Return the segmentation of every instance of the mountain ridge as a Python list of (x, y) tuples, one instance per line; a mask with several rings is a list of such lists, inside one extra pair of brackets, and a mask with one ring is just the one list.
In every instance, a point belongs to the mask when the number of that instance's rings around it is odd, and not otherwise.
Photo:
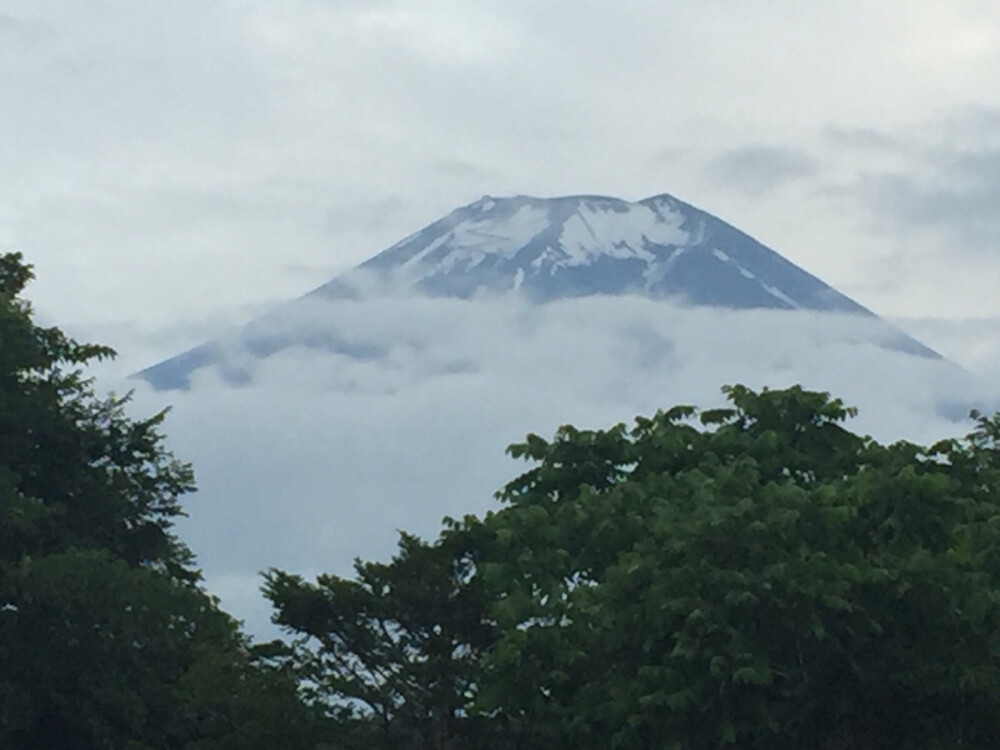
[[(447, 214), (289, 304), (315, 299), (356, 299), (373, 294), (413, 293), (434, 297), (474, 298), (483, 295), (518, 295), (533, 303), (597, 295), (637, 295), (686, 305), (746, 309), (800, 310), (858, 315), (881, 321), (887, 332), (880, 346), (938, 360), (940, 355), (879, 318), (869, 310), (732, 225), (666, 192), (633, 202), (609, 196), (579, 195), (545, 198), (523, 195), (504, 198), (486, 195)], [(193, 371), (220, 362), (221, 346), (209, 342), (137, 373), (156, 388), (186, 388)], [(302, 344), (290, 330), (287, 337), (253, 338), (253, 322), (244, 328), (244, 347), (252, 357), (266, 357), (287, 346)], [(316, 345), (353, 356), (377, 356), (377, 350), (327, 339)]]

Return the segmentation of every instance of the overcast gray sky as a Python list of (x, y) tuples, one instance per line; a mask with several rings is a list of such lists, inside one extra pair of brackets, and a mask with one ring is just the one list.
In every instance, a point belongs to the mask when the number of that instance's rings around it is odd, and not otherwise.
[(0, 0), (0, 246), (22, 249), (39, 270), (33, 295), (45, 315), (80, 326), (129, 326), (113, 333), (120, 349), (137, 333), (167, 354), (277, 301), (306, 291), (452, 209), (486, 194), (603, 193), (634, 199), (667, 191), (731, 222), (878, 312), (889, 316), (962, 318), (1000, 316), (1000, 247), (1000, 4), (973, 0), (703, 1), (612, 0), (355, 0)]
[[(30, 291), (42, 318), (121, 350), (120, 375), (166, 357), (315, 286), (480, 195), (599, 193), (634, 199), (667, 191), (728, 221), (982, 375), (1000, 375), (1000, 3), (977, 0), (503, 0), (0, 0), (0, 248), (23, 250), (40, 275)], [(343, 569), (354, 554), (385, 554), (399, 526), (431, 534), (441, 513), (488, 508), (491, 491), (517, 470), (501, 450), (530, 429), (547, 433), (563, 420), (599, 427), (681, 401), (708, 403), (723, 382), (828, 387), (863, 407), (861, 428), (889, 437), (934, 438), (951, 429), (936, 407), (967, 392), (929, 362), (907, 363), (858, 342), (857, 330), (814, 320), (672, 311), (621, 299), (601, 307), (558, 306), (533, 323), (523, 313), (440, 302), (425, 308), (362, 307), (337, 314), (388, 345), (393, 355), (378, 367), (297, 353), (270, 361), (257, 382), (240, 390), (206, 379), (188, 394), (138, 394), (145, 412), (176, 403), (167, 431), (180, 457), (195, 461), (202, 488), (186, 530), (225, 603), (257, 626), (267, 618), (256, 596), (256, 572), (274, 563), (305, 571)]]

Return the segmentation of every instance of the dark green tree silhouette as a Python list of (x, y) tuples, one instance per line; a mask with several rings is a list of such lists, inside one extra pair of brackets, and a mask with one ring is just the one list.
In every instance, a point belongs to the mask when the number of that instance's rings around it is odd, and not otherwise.
[(195, 750), (308, 746), (309, 716), (297, 698), (294, 681), (277, 661), (260, 658), (236, 624), (200, 586), (192, 555), (172, 532), (172, 521), (182, 513), (179, 498), (194, 488), (192, 470), (165, 450), (159, 429), (165, 413), (133, 421), (125, 412), (126, 399), (98, 398), (82, 370), (90, 361), (114, 355), (109, 348), (77, 343), (58, 329), (36, 326), (30, 305), (19, 296), (33, 275), (19, 254), (0, 255), (0, 747), (104, 750), (183, 748)]
[(468, 713), (479, 680), (484, 649), (496, 640), (495, 630), (483, 615), (489, 607), (478, 586), (471, 585), (471, 558), (447, 539), (431, 545), (405, 533), (400, 538), (398, 555), (388, 564), (357, 561), (355, 580), (324, 574), (313, 585), (296, 576), (274, 570), (267, 575), (265, 593), (278, 609), (275, 622), (302, 636), (294, 649), (300, 677), (311, 686), (312, 698), (329, 712), (339, 746), (407, 750), (509, 747), (497, 723)]

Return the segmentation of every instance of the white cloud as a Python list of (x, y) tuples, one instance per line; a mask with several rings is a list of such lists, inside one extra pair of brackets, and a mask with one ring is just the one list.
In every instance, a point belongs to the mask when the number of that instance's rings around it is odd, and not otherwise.
[(945, 355), (959, 361), (969, 370), (978, 374), (985, 382), (1000, 383), (1000, 318), (987, 318), (956, 320), (947, 320), (928, 318), (901, 318), (894, 322), (915, 337)]
[(257, 633), (266, 633), (267, 608), (256, 594), (258, 572), (272, 565), (311, 575), (325, 570), (346, 574), (354, 557), (385, 558), (392, 552), (398, 528), (433, 537), (442, 517), (493, 508), (492, 493), (523, 468), (503, 455), (505, 446), (532, 431), (548, 436), (561, 423), (600, 428), (682, 402), (708, 407), (721, 403), (721, 384), (781, 387), (796, 383), (834, 393), (862, 409), (852, 428), (888, 440), (904, 437), (922, 442), (964, 432), (968, 425), (950, 421), (940, 408), (964, 410), (974, 400), (990, 396), (987, 387), (952, 365), (882, 350), (868, 341), (885, 333), (862, 319), (765, 311), (690, 310), (636, 298), (592, 298), (534, 306), (515, 301), (403, 299), (304, 305), (285, 323), (299, 330), (328, 328), (342, 335), (379, 344), (385, 355), (364, 361), (313, 349), (291, 349), (256, 363), (250, 384), (236, 388), (209, 371), (198, 374), (191, 392), (140, 392), (136, 409), (150, 411), (170, 401), (175, 407), (165, 429), (178, 456), (195, 462), (201, 491), (186, 503), (192, 517), (181, 528), (207, 570), (209, 586)]

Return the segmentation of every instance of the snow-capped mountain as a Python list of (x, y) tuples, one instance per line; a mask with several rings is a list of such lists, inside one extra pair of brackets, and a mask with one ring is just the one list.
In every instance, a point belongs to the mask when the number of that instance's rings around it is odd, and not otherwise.
[[(499, 200), (488, 196), (457, 210), (362, 264), (360, 268), (431, 295), (467, 297), (477, 293), (519, 291), (535, 301), (598, 294), (639, 294), (655, 297), (672, 297), (689, 304), (745, 308), (770, 307), (865, 312), (862, 307), (730, 225), (666, 194), (633, 203), (609, 197), (580, 196), (546, 199), (521, 196)], [(342, 278), (316, 291), (340, 293)]]
[[(517, 295), (534, 303), (595, 295), (637, 295), (689, 305), (736, 309), (765, 308), (845, 313), (875, 318), (873, 313), (731, 225), (665, 193), (636, 202), (601, 196), (483, 198), (456, 210), (291, 304), (326, 299), (356, 298), (360, 295), (414, 293), (438, 297), (472, 298), (483, 295)], [(294, 330), (261, 335), (261, 320), (244, 329), (241, 345), (250, 357), (264, 357), (290, 345), (316, 346), (358, 356), (377, 356), (377, 350), (332, 336), (300, 335)], [(142, 371), (139, 375), (158, 388), (185, 388), (193, 371), (220, 362), (221, 345), (210, 342)], [(940, 357), (928, 348), (887, 324), (879, 345), (925, 357)]]

